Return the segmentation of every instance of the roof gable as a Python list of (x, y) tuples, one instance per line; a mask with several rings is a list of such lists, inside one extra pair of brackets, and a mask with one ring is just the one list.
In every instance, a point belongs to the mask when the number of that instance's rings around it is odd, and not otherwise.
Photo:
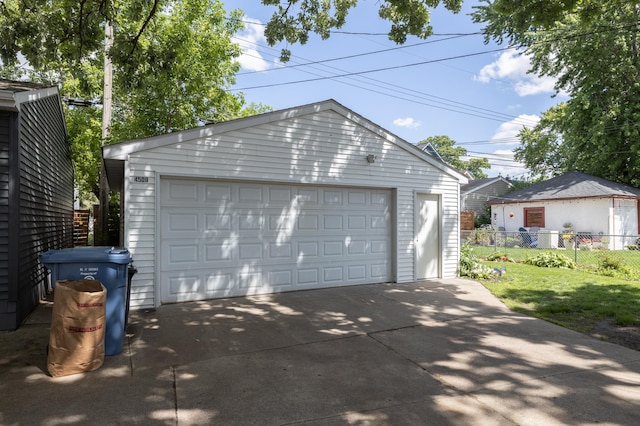
[(414, 145), (396, 136), (360, 115), (343, 106), (334, 100), (330, 99), (325, 101), (257, 115), (209, 125), (139, 140), (128, 141), (103, 147), (103, 157), (107, 171), (109, 182), (112, 187), (117, 187), (122, 178), (123, 168), (123, 161), (127, 159), (130, 154), (209, 137), (229, 132), (304, 116), (325, 111), (331, 111), (340, 115), (393, 144), (437, 169), (453, 177), (461, 183), (467, 183), (467, 178)]
[(594, 198), (601, 197), (623, 197), (640, 198), (640, 189), (576, 171), (572, 171), (562, 175), (533, 185), (518, 191), (513, 192), (492, 201), (492, 203), (502, 203), (564, 199)]
[(475, 192), (499, 182), (505, 183), (508, 187), (512, 187), (513, 185), (510, 181), (500, 176), (497, 177), (477, 179), (470, 181), (466, 184), (461, 186), (460, 190), (462, 195), (464, 195)]

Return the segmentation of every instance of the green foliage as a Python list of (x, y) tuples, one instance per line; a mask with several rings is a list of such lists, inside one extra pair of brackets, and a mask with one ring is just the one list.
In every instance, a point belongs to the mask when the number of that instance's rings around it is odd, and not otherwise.
[(576, 269), (576, 263), (563, 254), (556, 252), (545, 251), (537, 254), (532, 257), (527, 257), (524, 261), (525, 264), (541, 267), (552, 268), (561, 268)]
[(468, 277), (474, 279), (488, 279), (492, 277), (493, 271), (482, 264), (477, 256), (473, 253), (473, 249), (469, 244), (465, 243), (461, 248), (460, 253), (460, 258), (458, 274), (462, 277)]
[[(339, 29), (345, 24), (349, 11), (357, 5), (357, 0), (289, 0), (285, 2), (278, 0), (262, 0), (263, 5), (274, 6), (275, 10), (265, 29), (265, 34), (268, 43), (272, 46), (285, 40), (288, 44), (304, 44), (308, 41), (310, 33), (316, 33), (323, 39), (329, 38), (332, 29)], [(462, 0), (384, 0), (379, 2), (379, 16), (393, 23), (388, 34), (389, 39), (399, 44), (404, 43), (408, 35), (412, 35), (422, 38), (426, 38), (432, 34), (429, 8), (435, 8), (442, 3), (445, 8), (455, 13), (460, 11), (462, 4)], [(282, 49), (281, 59), (284, 63), (289, 60), (290, 53), (289, 49)]]
[(487, 225), (491, 224), (491, 207), (488, 203), (484, 203), (482, 209), (481, 214), (475, 217), (474, 220), (474, 224), (475, 228), (479, 228), (483, 225)]
[(87, 207), (97, 202), (98, 191), (97, 184), (100, 170), (101, 154), (101, 128), (102, 112), (96, 107), (67, 107), (65, 113), (68, 133), (71, 145), (71, 151), (75, 172), (76, 185), (79, 191), (82, 205)]
[(507, 253), (499, 253), (497, 252), (487, 256), (486, 260), (489, 261), (498, 261), (514, 263), (516, 261), (509, 257)]
[(477, 228), (470, 232), (470, 233), (466, 240), (468, 243), (476, 245), (485, 246), (491, 245), (495, 234), (494, 229), (486, 227), (484, 228)]
[(445, 162), (460, 171), (468, 171), (474, 179), (486, 178), (487, 174), (483, 170), (491, 167), (487, 158), (476, 158), (465, 161), (460, 158), (467, 154), (467, 150), (463, 147), (454, 145), (457, 143), (448, 136), (441, 135), (439, 136), (432, 136), (418, 142), (418, 146), (422, 145), (431, 144), (437, 151)]
[(521, 131), (522, 147), (516, 150), (516, 159), (522, 161), (535, 174), (551, 176), (575, 170), (634, 186), (640, 186), (640, 128), (636, 125), (640, 119), (640, 53), (637, 3), (620, 0), (586, 0), (579, 2), (560, 0), (543, 0), (531, 2), (520, 2), (513, 0), (496, 0), (477, 8), (473, 16), (475, 21), (486, 24), (485, 36), (502, 41), (505, 37), (512, 45), (522, 46), (522, 53), (530, 56), (533, 74), (556, 77), (556, 90), (566, 92), (571, 100), (547, 110), (536, 127)]
[(597, 261), (596, 272), (602, 275), (613, 277), (624, 277), (631, 278), (638, 274), (631, 268), (627, 265), (622, 258), (616, 257), (613, 253), (606, 251), (598, 252), (597, 257)]
[[(104, 22), (110, 21), (115, 29), (114, 45), (108, 53), (113, 62), (113, 121), (109, 143), (151, 136), (271, 110), (262, 104), (253, 104), (245, 108), (243, 94), (233, 95), (227, 91), (234, 82), (239, 66), (235, 59), (240, 56), (240, 48), (230, 40), (242, 27), (242, 12), (235, 10), (227, 16), (222, 3), (217, 0), (166, 0), (123, 2), (52, 0), (36, 0), (26, 3), (20, 0), (5, 0), (0, 5), (0, 42), (1, 76), (16, 79), (27, 79), (59, 85), (62, 97), (89, 101), (90, 107), (68, 107), (66, 113), (68, 130), (78, 185), (83, 203), (93, 203), (93, 194), (98, 194), (98, 173), (101, 167), (102, 107), (104, 76)], [(21, 63), (25, 59), (29, 67)]]
[[(231, 42), (231, 37), (242, 27), (239, 19), (228, 20), (222, 4), (216, 1), (204, 0), (184, 0), (173, 2), (170, 12), (157, 14), (153, 22), (138, 39), (135, 49), (123, 40), (111, 52), (115, 63), (119, 65), (114, 73), (114, 86), (120, 90), (113, 96), (117, 102), (114, 113), (113, 139), (117, 141), (146, 137), (194, 127), (204, 123), (211, 123), (228, 120), (237, 116), (242, 107), (242, 98), (230, 94), (227, 90), (235, 80), (239, 65), (234, 59), (240, 55), (239, 46)], [(232, 16), (239, 18), (238, 13), (234, 12)]]

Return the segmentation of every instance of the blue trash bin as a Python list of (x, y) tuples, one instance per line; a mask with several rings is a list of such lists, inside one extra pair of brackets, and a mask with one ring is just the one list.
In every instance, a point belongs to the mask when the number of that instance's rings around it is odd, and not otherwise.
[(59, 280), (68, 280), (91, 279), (99, 280), (107, 290), (106, 322), (105, 339), (105, 355), (114, 355), (122, 352), (125, 334), (126, 316), (128, 308), (129, 266), (133, 261), (127, 248), (119, 247), (77, 247), (68, 249), (52, 250), (40, 255), (40, 262), (50, 270), (52, 287)]

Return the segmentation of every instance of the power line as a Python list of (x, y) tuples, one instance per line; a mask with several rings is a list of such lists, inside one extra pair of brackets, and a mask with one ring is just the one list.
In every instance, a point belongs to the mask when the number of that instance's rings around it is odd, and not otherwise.
[[(533, 126), (538, 122), (529, 120), (452, 100), (440, 97), (398, 85), (377, 80), (370, 77), (362, 76), (363, 74), (379, 70), (372, 70), (354, 73), (347, 73), (343, 70), (323, 64), (324, 66), (338, 71), (343, 74), (334, 74), (330, 76), (318, 76), (317, 74), (303, 71), (316, 76), (316, 78), (300, 80), (292, 82), (278, 83), (274, 83), (266, 85), (234, 89), (239, 91), (260, 88), (266, 88), (298, 83), (332, 79), (339, 82), (338, 77), (344, 77), (348, 78), (359, 76), (376, 83), (375, 86), (380, 87), (383, 85), (387, 86), (387, 90), (393, 89), (395, 94), (390, 94), (344, 82), (341, 83), (379, 94), (423, 105), (476, 117), (494, 120), (499, 122), (512, 121), (523, 126)], [(403, 94), (420, 100), (410, 99), (397, 95), (398, 90), (406, 92)], [(422, 101), (425, 98), (430, 98), (429, 101), (441, 105), (435, 105), (432, 103), (426, 103)], [(426, 63), (435, 62), (448, 59), (424, 61), (420, 63)], [(487, 54), (492, 52), (481, 52), (469, 55)], [(405, 65), (391, 68), (405, 67)], [(509, 48), (497, 49), (500, 50), (505, 50)], [(253, 54), (248, 56), (256, 57)]]
[[(443, 39), (427, 41), (410, 45), (405, 45), (374, 51), (367, 52), (345, 56), (297, 64), (284, 66), (276, 68), (269, 71), (281, 70), (285, 70), (304, 66), (321, 64), (350, 59), (382, 53), (401, 50), (402, 49), (411, 48), (458, 38), (463, 36), (454, 36)], [(265, 47), (258, 44), (235, 36), (234, 38), (246, 43), (254, 44), (260, 47)], [(238, 73), (239, 76), (260, 73), (265, 71), (250, 71), (248, 72)], [(253, 55), (249, 55), (254, 57)]]
[(279, 83), (275, 83), (264, 85), (254, 86), (236, 89), (231, 89), (234, 91), (251, 90), (255, 89), (268, 88), (294, 84), (298, 84), (336, 78), (354, 76), (380, 72), (406, 68), (446, 61), (482, 55), (514, 49), (514, 47), (505, 47), (486, 51), (454, 56), (408, 64), (387, 67), (375, 69), (347, 73), (339, 75), (315, 78), (313, 79), (301, 80)]

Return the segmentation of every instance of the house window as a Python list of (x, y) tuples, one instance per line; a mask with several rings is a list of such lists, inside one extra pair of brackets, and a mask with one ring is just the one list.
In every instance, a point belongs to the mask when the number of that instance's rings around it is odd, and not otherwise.
[(535, 227), (544, 228), (545, 222), (544, 207), (534, 207), (530, 208), (524, 208), (524, 227)]

